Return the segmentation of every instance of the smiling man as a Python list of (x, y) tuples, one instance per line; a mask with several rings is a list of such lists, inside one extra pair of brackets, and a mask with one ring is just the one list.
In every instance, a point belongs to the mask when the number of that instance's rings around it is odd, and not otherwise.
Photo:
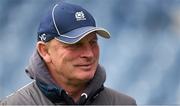
[(99, 64), (99, 54), (98, 35), (105, 38), (110, 38), (109, 32), (103, 28), (97, 27), (94, 19), (91, 14), (81, 7), (76, 5), (63, 2), (60, 2), (54, 6), (50, 12), (44, 17), (40, 24), (38, 32), (38, 39), (36, 49), (33, 55), (30, 60), (28, 67), (26, 68), (26, 72), (33, 80), (32, 82), (1, 101), (1, 104), (10, 105), (65, 105), (69, 104), (74, 105), (137, 105), (134, 99), (126, 95), (117, 92), (111, 89), (104, 86), (106, 75), (104, 70)]

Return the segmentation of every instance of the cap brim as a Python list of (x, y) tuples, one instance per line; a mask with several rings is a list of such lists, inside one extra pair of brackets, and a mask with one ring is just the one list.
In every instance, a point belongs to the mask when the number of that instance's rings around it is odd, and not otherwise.
[(89, 27), (84, 27), (76, 29), (64, 34), (57, 37), (55, 38), (58, 40), (64, 43), (71, 44), (77, 43), (79, 41), (87, 35), (93, 32), (95, 32), (99, 35), (103, 37), (108, 39), (109, 37), (110, 39), (110, 34), (106, 29), (98, 27), (88, 26)]

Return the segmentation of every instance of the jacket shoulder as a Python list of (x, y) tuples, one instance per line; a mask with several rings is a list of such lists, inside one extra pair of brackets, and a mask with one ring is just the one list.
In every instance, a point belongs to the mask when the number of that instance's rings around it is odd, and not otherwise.
[(35, 82), (35, 81), (32, 82), (26, 85), (10, 95), (5, 98), (1, 101), (0, 100), (0, 105), (28, 105), (43, 104), (41, 103), (46, 102), (49, 100), (45, 100), (46, 98), (39, 90), (37, 87), (36, 83)]
[(100, 93), (98, 97), (96, 98), (93, 104), (96, 103), (94, 104), (107, 105), (136, 105), (136, 103), (135, 99), (134, 99), (131, 97), (122, 93), (116, 91), (112, 89), (105, 87), (103, 91), (101, 92)]

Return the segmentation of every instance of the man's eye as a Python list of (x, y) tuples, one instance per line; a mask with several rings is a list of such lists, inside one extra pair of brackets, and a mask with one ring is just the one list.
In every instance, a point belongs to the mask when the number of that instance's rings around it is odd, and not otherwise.
[(79, 47), (83, 44), (79, 43), (77, 43), (72, 46), (76, 47)]
[(66, 48), (72, 49), (76, 49), (81, 46), (81, 43), (75, 43), (77, 44), (67, 45)]
[(93, 39), (95, 40), (90, 41), (90, 44), (97, 44), (97, 39)]

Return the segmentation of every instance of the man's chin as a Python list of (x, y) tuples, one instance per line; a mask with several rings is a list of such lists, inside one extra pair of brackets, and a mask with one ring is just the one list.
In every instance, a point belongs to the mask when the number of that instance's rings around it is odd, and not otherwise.
[(94, 77), (95, 71), (91, 70), (83, 72), (80, 74), (79, 73), (79, 78), (83, 80), (87, 80), (87, 81), (92, 79)]

